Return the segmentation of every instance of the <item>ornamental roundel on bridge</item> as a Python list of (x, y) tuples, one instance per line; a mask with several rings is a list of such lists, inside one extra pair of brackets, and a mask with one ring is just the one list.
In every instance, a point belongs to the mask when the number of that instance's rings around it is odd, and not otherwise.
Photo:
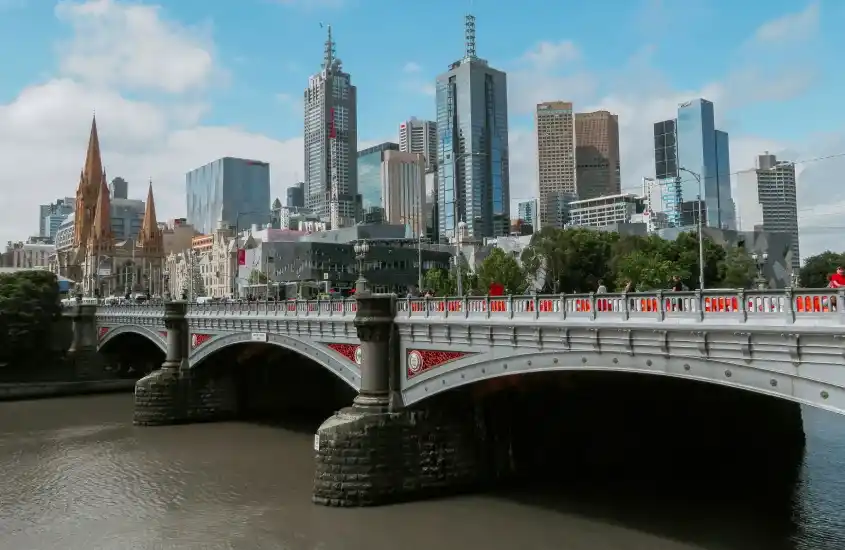
[(407, 378), (410, 379), (423, 373), (451, 362), (462, 358), (474, 354), (470, 352), (437, 350), (420, 350), (414, 349), (407, 352)]

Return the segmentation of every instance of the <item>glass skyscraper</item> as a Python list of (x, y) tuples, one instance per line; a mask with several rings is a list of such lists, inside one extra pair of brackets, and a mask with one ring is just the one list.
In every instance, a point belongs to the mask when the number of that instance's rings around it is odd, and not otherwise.
[(270, 222), (270, 203), (269, 163), (260, 161), (226, 157), (186, 173), (187, 221), (198, 231), (203, 234), (211, 234), (222, 221), (234, 227), (245, 228), (255, 224), (260, 226)]
[(509, 234), (510, 219), (508, 126), (507, 117), (507, 83), (505, 73), (490, 67), (486, 61), (476, 56), (475, 45), (475, 18), (469, 14), (466, 18), (466, 49), (464, 57), (452, 64), (447, 72), (438, 76), (436, 89), (439, 235), (447, 238), (454, 237), (458, 223), (465, 222), (469, 236), (477, 238)]
[(365, 210), (375, 207), (384, 208), (382, 193), (381, 168), (384, 157), (384, 152), (390, 150), (397, 151), (401, 150), (399, 144), (391, 142), (386, 142), (357, 152), (357, 187), (362, 199), (362, 205)]
[[(695, 99), (679, 105), (677, 119), (657, 122), (654, 127), (655, 151), (655, 174), (662, 191), (662, 209), (667, 215), (670, 225), (681, 226), (692, 226), (697, 224), (700, 196), (701, 200), (702, 222), (706, 226), (730, 229), (736, 229), (734, 206), (731, 194), (730, 172), (729, 137), (727, 133), (716, 129), (713, 103), (703, 99)], [(695, 176), (686, 171), (694, 172)]]

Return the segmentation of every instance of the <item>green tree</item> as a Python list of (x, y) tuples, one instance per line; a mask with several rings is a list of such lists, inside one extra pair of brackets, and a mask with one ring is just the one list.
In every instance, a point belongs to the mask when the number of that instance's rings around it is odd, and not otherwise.
[(3, 330), (0, 334), (0, 362), (14, 362), (25, 358), (29, 360), (42, 358), (50, 352), (51, 346), (44, 344), (51, 339), (54, 325), (60, 314), (60, 302), (58, 284), (55, 275), (47, 271), (33, 270), (0, 275), (0, 324)]
[[(685, 233), (678, 234), (676, 241), (671, 241), (665, 252), (665, 258), (675, 263), (683, 283), (691, 289), (699, 287), (699, 243), (697, 233)], [(703, 243), (705, 263), (704, 278), (706, 287), (720, 286), (722, 283), (721, 278), (722, 274), (721, 270), (725, 255), (725, 249), (705, 236)]]
[(446, 269), (434, 268), (425, 272), (424, 279), (424, 284), (425, 288), (420, 292), (432, 291), (439, 296), (454, 295), (456, 292), (456, 282), (453, 276)]
[(616, 278), (617, 288), (623, 288), (628, 281), (632, 281), (634, 291), (647, 291), (656, 289), (667, 288), (669, 282), (674, 275), (678, 275), (683, 279), (688, 278), (688, 273), (681, 270), (677, 264), (657, 254), (650, 253), (644, 250), (635, 250), (618, 259)]
[(583, 228), (561, 229), (547, 227), (534, 234), (529, 245), (523, 252), (521, 259), (525, 271), (532, 279), (543, 283), (543, 292), (588, 292), (596, 289), (600, 280), (612, 280), (611, 262), (613, 245), (620, 238), (617, 233), (602, 232)]
[(801, 287), (808, 288), (823, 288), (828, 286), (830, 274), (833, 274), (838, 266), (845, 265), (845, 254), (837, 253), (830, 251), (825, 251), (823, 253), (807, 258), (799, 271), (799, 282)]
[(728, 288), (740, 288), (744, 289), (751, 288), (756, 277), (757, 272), (754, 260), (744, 247), (736, 246), (731, 246), (726, 251), (724, 260), (722, 266), (721, 286)]
[(524, 292), (527, 286), (527, 278), (525, 272), (514, 257), (499, 248), (493, 248), (489, 255), (484, 260), (477, 271), (477, 280), (474, 286), (481, 293), (487, 293), (491, 283), (498, 283), (504, 286), (507, 294), (520, 294)]

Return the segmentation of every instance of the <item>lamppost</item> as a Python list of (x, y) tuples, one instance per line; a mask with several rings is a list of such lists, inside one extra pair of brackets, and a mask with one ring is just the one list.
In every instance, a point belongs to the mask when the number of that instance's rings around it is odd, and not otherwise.
[(755, 251), (751, 256), (755, 264), (757, 272), (755, 282), (759, 290), (766, 290), (768, 286), (767, 281), (763, 273), (763, 269), (766, 264), (768, 259), (768, 253), (758, 254)]
[(356, 282), (355, 295), (359, 295), (368, 293), (368, 282), (364, 275), (364, 261), (369, 253), (370, 247), (366, 240), (363, 240), (356, 243), (354, 247), (355, 258), (357, 262), (358, 270), (358, 277)]
[(162, 285), (162, 297), (164, 301), (171, 301), (170, 283), (169, 278), (170, 273), (168, 268), (164, 268), (162, 272), (162, 278), (163, 276)]
[(698, 206), (697, 225), (699, 252), (699, 289), (704, 291), (704, 254), (702, 214), (702, 196), (703, 198), (701, 176), (697, 173), (680, 166), (677, 170), (685, 172), (693, 176), (697, 182), (698, 186), (698, 195), (697, 200)]
[(459, 248), (456, 255), (451, 258), (451, 262), (452, 262), (456, 270), (456, 278), (457, 296), (463, 296), (462, 274), (461, 263), (461, 253)]

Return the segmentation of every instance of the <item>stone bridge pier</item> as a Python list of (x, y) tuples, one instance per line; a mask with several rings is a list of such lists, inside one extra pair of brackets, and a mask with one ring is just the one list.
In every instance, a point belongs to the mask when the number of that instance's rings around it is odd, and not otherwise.
[(189, 333), (187, 319), (187, 303), (183, 301), (165, 302), (164, 324), (167, 330), (167, 349), (166, 358), (161, 368), (139, 380), (135, 389), (134, 424), (148, 426), (211, 421), (228, 419), (237, 411), (236, 392), (230, 370), (219, 364), (197, 369), (188, 369), (189, 345)]

